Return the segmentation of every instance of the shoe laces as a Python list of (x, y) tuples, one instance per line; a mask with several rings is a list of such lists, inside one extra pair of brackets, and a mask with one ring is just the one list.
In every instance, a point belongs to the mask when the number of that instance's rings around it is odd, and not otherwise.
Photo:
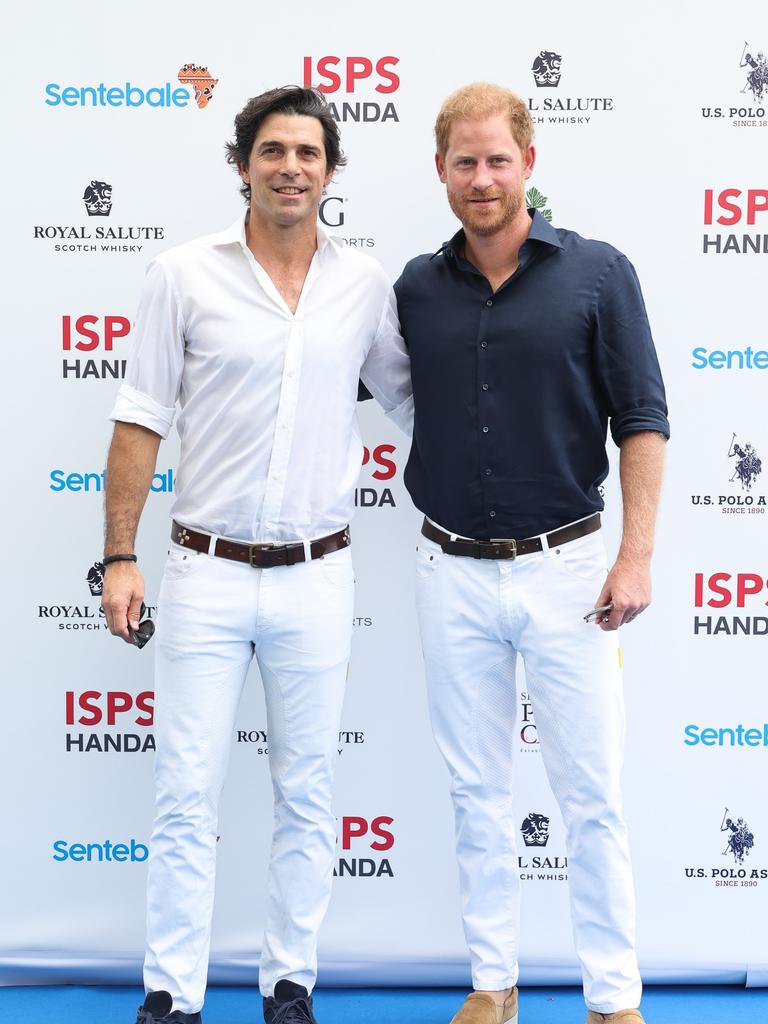
[(300, 996), (290, 1001), (279, 1004), (276, 1008), (270, 1024), (306, 1024), (313, 1021), (308, 999), (309, 998)]

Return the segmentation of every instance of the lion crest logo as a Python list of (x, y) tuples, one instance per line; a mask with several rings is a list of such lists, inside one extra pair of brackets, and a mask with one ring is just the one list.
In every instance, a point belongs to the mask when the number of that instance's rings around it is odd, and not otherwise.
[(532, 67), (535, 83), (538, 88), (556, 88), (560, 84), (562, 56), (552, 51), (542, 50), (533, 61)]
[(112, 186), (105, 182), (93, 180), (86, 186), (83, 197), (88, 216), (109, 216), (112, 208)]
[(86, 578), (91, 596), (101, 596), (103, 591), (104, 569), (103, 562), (97, 561), (89, 568)]
[(546, 847), (549, 837), (549, 830), (550, 818), (542, 814), (535, 812), (530, 812), (521, 825), (521, 831), (524, 843), (526, 847)]

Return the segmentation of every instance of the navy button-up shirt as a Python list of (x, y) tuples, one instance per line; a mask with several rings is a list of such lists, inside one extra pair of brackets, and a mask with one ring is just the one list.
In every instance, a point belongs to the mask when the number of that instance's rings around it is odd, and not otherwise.
[(401, 328), (410, 352), (415, 409), (413, 442), (404, 479), (415, 505), (435, 522), (454, 533), (478, 539), (512, 537), (520, 539), (550, 530), (604, 508), (598, 488), (608, 473), (606, 442), (608, 421), (616, 444), (637, 431), (657, 431), (669, 437), (664, 388), (637, 276), (628, 259), (611, 246), (550, 225), (537, 211), (532, 213), (530, 233), (519, 251), (519, 268), (494, 294), (487, 279), (460, 254), (465, 246), (463, 230), (432, 256), (424, 255), (409, 262), (395, 285)]

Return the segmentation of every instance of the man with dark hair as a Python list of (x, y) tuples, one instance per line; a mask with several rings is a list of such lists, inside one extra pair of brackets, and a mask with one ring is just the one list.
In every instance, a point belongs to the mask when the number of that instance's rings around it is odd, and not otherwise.
[[(534, 709), (543, 762), (564, 819), (575, 946), (581, 962), (589, 1024), (640, 1024), (641, 983), (635, 951), (634, 891), (620, 785), (624, 727), (619, 626), (632, 621), (650, 602), (650, 564), (668, 426), (664, 390), (637, 277), (627, 258), (610, 246), (555, 227), (525, 204), (525, 182), (533, 170), (532, 124), (526, 104), (505, 88), (482, 82), (460, 89), (445, 101), (436, 122), (436, 167), (462, 229), (435, 253), (411, 260), (395, 287), (402, 331), (411, 355), (415, 413), (413, 441), (404, 480), (424, 519), (417, 555), (417, 598), (433, 732), (451, 775), (464, 922), (474, 986), (452, 1024), (516, 1024), (520, 890), (512, 796), (512, 750), (516, 714), (515, 663), (520, 653)], [(607, 475), (606, 437), (608, 423), (619, 447), (624, 536), (610, 572), (600, 531), (601, 483)]]
[(410, 389), (408, 360), (399, 337), (392, 289), (380, 266), (327, 236), (317, 223), (319, 201), (336, 168), (344, 163), (337, 127), (320, 93), (292, 86), (255, 97), (238, 116), (228, 158), (240, 173), (249, 211), (225, 231), (171, 249), (150, 262), (137, 317), (129, 368), (110, 418), (116, 422), (107, 465), (103, 606), (111, 633), (135, 643), (144, 588), (133, 545), (161, 439), (168, 436), (178, 399), (181, 449), (169, 555), (160, 589), (156, 667), (156, 814), (149, 861), (145, 999), (137, 1021), (198, 1024), (205, 991), (213, 900), (219, 794), (224, 781), (237, 704), (254, 653), (264, 684), (275, 816), (259, 977), (267, 1024), (314, 1022), (310, 992), (315, 981), (317, 932), (328, 904), (335, 851), (335, 824), (330, 798), (353, 621), (353, 581), (348, 522), (363, 452), (355, 409), (359, 377), (392, 416), (408, 423)]

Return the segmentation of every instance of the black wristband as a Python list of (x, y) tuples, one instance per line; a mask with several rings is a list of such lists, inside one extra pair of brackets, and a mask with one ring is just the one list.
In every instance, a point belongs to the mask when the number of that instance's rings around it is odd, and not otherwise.
[(105, 567), (114, 562), (124, 561), (137, 562), (137, 554), (113, 554), (115, 555), (106, 556), (102, 559), (102, 563)]

